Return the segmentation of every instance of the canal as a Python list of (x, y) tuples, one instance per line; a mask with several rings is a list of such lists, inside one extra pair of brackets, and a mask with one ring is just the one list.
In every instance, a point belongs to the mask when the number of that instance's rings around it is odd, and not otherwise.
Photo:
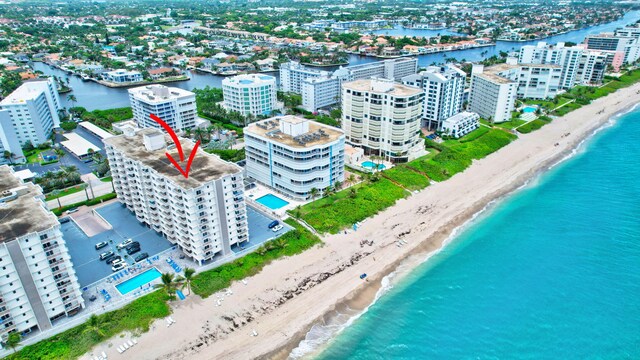
[[(497, 55), (502, 51), (508, 52), (517, 50), (524, 45), (536, 44), (541, 40), (548, 43), (567, 42), (581, 43), (586, 35), (603, 32), (611, 32), (618, 28), (635, 22), (640, 19), (640, 11), (631, 11), (619, 20), (609, 23), (574, 31), (540, 40), (523, 42), (512, 42), (500, 41), (494, 46), (424, 55), (419, 56), (419, 66), (424, 67), (436, 63), (443, 63), (448, 58), (454, 58), (460, 61), (479, 61), (485, 58)], [(34, 63), (33, 68), (49, 75), (54, 75), (64, 79), (69, 78), (70, 85), (73, 89), (72, 93), (61, 95), (61, 99), (65, 107), (82, 106), (88, 110), (116, 108), (129, 106), (127, 89), (121, 88), (109, 88), (90, 81), (82, 81), (78, 76), (71, 76), (60, 70), (51, 67), (43, 63)], [(207, 86), (219, 88), (224, 77), (210, 74), (191, 71), (190, 74), (191, 80), (171, 83), (170, 86), (191, 90)], [(392, 34), (411, 36), (433, 36), (438, 33), (445, 34), (447, 31), (396, 28), (392, 30), (381, 30), (382, 34), (386, 31)], [(375, 58), (350, 54), (349, 61), (350, 65), (362, 64), (379, 60)], [(74, 94), (78, 102), (71, 104), (67, 99), (69, 94)], [(278, 73), (269, 73), (278, 77)]]

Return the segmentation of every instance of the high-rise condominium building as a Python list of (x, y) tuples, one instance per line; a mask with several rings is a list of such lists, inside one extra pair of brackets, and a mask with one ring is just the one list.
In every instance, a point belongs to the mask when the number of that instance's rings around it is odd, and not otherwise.
[(492, 71), (484, 71), (483, 65), (474, 65), (472, 70), (471, 85), (469, 96), (469, 110), (478, 114), (484, 118), (497, 123), (507, 121), (511, 118), (511, 113), (514, 109), (514, 105), (517, 93), (518, 82), (512, 80), (497, 74)]
[(197, 115), (195, 93), (178, 88), (171, 87), (167, 87), (163, 85), (148, 85), (129, 89), (128, 91), (134, 119), (138, 127), (143, 128), (150, 127), (161, 128), (159, 124), (149, 117), (151, 113), (159, 117), (176, 131), (193, 128), (196, 124), (196, 119)]
[(588, 35), (585, 39), (585, 44), (587, 49), (605, 51), (613, 54), (610, 65), (617, 70), (624, 64), (631, 64), (636, 62), (640, 57), (640, 44), (637, 37), (625, 37), (616, 35), (613, 33), (602, 33), (600, 34)]
[(373, 78), (353, 81), (342, 85), (342, 125), (346, 135), (346, 142), (352, 146), (364, 148), (365, 154), (382, 156), (388, 160), (396, 162), (409, 161), (425, 153), (424, 146), (420, 134), (420, 129), (423, 106), (424, 92), (418, 88), (404, 85), (390, 80)]
[(262, 115), (271, 115), (272, 111), (277, 110), (277, 89), (275, 77), (267, 75), (255, 74), (248, 74), (225, 78), (222, 82), (223, 96), (224, 100), (223, 105), (226, 110), (238, 112), (245, 116), (250, 114), (255, 116)]
[(246, 172), (247, 176), (278, 191), (287, 196), (301, 200), (308, 199), (311, 195), (311, 190), (315, 188), (320, 191), (344, 181), (344, 134), (342, 130), (293, 115), (280, 116), (253, 123), (244, 128), (246, 159)]
[(448, 118), (458, 113), (462, 110), (466, 75), (463, 71), (452, 65), (447, 64), (440, 66), (429, 66), (426, 70), (418, 74), (410, 75), (402, 78), (402, 82), (406, 85), (415, 86), (423, 89), (425, 93), (424, 107), (423, 112), (423, 126), (435, 130), (441, 130), (443, 121)]
[(8, 165), (0, 166), (0, 235), (0, 337), (5, 340), (8, 333), (15, 331), (20, 333), (50, 329), (55, 320), (73, 315), (84, 307), (84, 302), (75, 272), (56, 216), (46, 209), (41, 188), (33, 183), (23, 183), (13, 172)]
[(331, 73), (307, 68), (296, 63), (282, 64), (280, 71), (280, 81), (282, 90), (302, 94), (303, 106), (307, 111), (313, 111), (339, 103), (341, 94), (341, 87), (343, 83), (360, 79), (365, 79), (376, 77), (399, 81), (404, 77), (416, 73), (417, 69), (417, 57), (392, 59), (364, 64), (342, 67)]
[(23, 162), (24, 158), (21, 148), (28, 142), (37, 145), (48, 141), (54, 128), (59, 126), (59, 116), (58, 112), (62, 109), (55, 81), (51, 78), (44, 78), (27, 81), (0, 102), (0, 148), (3, 152), (8, 151), (15, 155), (12, 159), (1, 158), (0, 163), (11, 162)]
[(555, 45), (550, 45), (544, 42), (540, 42), (536, 45), (526, 45), (520, 48), (518, 63), (531, 64), (553, 64), (561, 66), (560, 85), (561, 89), (570, 89), (577, 85), (591, 85), (601, 83), (606, 69), (607, 65), (613, 63), (614, 53), (587, 49), (583, 44), (571, 47), (567, 47), (561, 42)]
[[(172, 243), (177, 245), (185, 254), (201, 264), (209, 261), (217, 254), (228, 255), (231, 251), (231, 246), (248, 241), (247, 217), (243, 189), (242, 170), (239, 166), (224, 161), (199, 149), (194, 158), (187, 179), (170, 163), (165, 153), (169, 153), (177, 161), (181, 161), (175, 145), (167, 146), (171, 141), (170, 137), (157, 129), (147, 128), (137, 131), (128, 128), (125, 134), (109, 138), (104, 140), (106, 150), (112, 173), (114, 187), (119, 199), (136, 217), (142, 223), (161, 233)], [(194, 142), (182, 138), (180, 141), (186, 160), (194, 147)]]

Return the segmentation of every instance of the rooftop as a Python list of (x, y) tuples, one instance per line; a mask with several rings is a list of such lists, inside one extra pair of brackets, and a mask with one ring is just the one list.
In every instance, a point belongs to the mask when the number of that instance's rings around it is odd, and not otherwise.
[[(0, 166), (0, 199), (8, 197), (12, 198), (14, 194), (18, 196), (11, 200), (5, 201), (0, 201), (0, 243), (10, 241), (20, 236), (35, 232), (46, 230), (54, 226), (59, 224), (55, 215), (44, 208), (44, 203), (35, 197), (43, 195), (40, 187), (30, 183), (23, 183), (13, 172), (8, 165)], [(14, 193), (3, 193), (14, 189)]]
[[(344, 132), (337, 128), (306, 119), (295, 115), (286, 115), (272, 118), (252, 123), (244, 128), (244, 132), (250, 134), (258, 136), (290, 147), (303, 149), (331, 143), (339, 139), (344, 136)], [(291, 130), (287, 129), (288, 126), (297, 128)], [(305, 131), (297, 131), (303, 129)]]
[(186, 90), (174, 87), (169, 87), (162, 85), (154, 84), (156, 85), (149, 85), (133, 88), (128, 90), (129, 94), (140, 100), (142, 100), (148, 103), (157, 103), (164, 102), (167, 100), (180, 97), (195, 96), (194, 93)]
[(36, 99), (40, 94), (44, 92), (44, 88), (40, 86), (33, 86), (33, 84), (39, 83), (36, 81), (30, 81), (24, 83), (15, 90), (0, 102), (0, 105), (7, 105), (24, 103), (27, 101)]
[(133, 135), (119, 135), (104, 140), (105, 145), (111, 145), (127, 157), (139, 162), (161, 174), (181, 187), (186, 189), (198, 187), (207, 182), (213, 181), (227, 175), (241, 172), (241, 168), (234, 164), (221, 160), (218, 156), (206, 153), (199, 147), (198, 151), (192, 162), (188, 178), (184, 177), (169, 160), (164, 153), (168, 153), (184, 167), (194, 147), (194, 142), (188, 139), (180, 138), (180, 143), (184, 152), (185, 162), (179, 162), (180, 157), (175, 146), (169, 146), (158, 150), (148, 151), (143, 142), (143, 135), (152, 136), (158, 134), (163, 134), (166, 144), (174, 144), (169, 135), (162, 133), (159, 129), (147, 128), (138, 131)]
[(239, 75), (224, 79), (222, 84), (237, 84), (244, 85), (259, 84), (275, 82), (275, 77), (267, 75), (255, 74), (242, 74), (244, 75)]
[(373, 78), (371, 79), (361, 79), (346, 83), (343, 84), (343, 87), (351, 90), (372, 92), (379, 93), (383, 93), (395, 96), (410, 96), (422, 93), (422, 89), (405, 85), (390, 80)]

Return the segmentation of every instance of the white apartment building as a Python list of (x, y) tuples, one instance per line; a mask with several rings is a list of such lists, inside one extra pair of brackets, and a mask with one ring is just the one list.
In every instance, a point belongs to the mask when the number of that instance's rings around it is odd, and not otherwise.
[(420, 128), (422, 115), (424, 94), (422, 89), (397, 83), (392, 80), (374, 78), (357, 80), (352, 82), (344, 83), (342, 87), (342, 125), (346, 135), (346, 142), (355, 147), (363, 148), (366, 155), (379, 155), (390, 161), (401, 162), (413, 160), (425, 153), (423, 142), (420, 136)]
[(602, 82), (607, 65), (612, 63), (613, 54), (600, 51), (586, 49), (586, 45), (580, 45), (568, 47), (562, 42), (555, 45), (550, 45), (544, 42), (540, 42), (536, 45), (526, 45), (520, 48), (518, 63), (531, 64), (553, 64), (561, 66), (560, 88), (565, 89), (570, 89), (577, 85), (587, 85), (598, 84)]
[(0, 337), (5, 340), (8, 333), (15, 331), (22, 333), (37, 330), (44, 331), (50, 329), (56, 320), (75, 314), (84, 307), (84, 302), (76, 275), (56, 216), (46, 209), (41, 188), (31, 182), (25, 183), (17, 177), (9, 165), (0, 166), (0, 235)]
[[(107, 155), (111, 168), (114, 187), (120, 202), (126, 205), (135, 215), (140, 222), (163, 234), (171, 243), (175, 244), (189, 257), (201, 264), (208, 262), (217, 254), (227, 255), (231, 253), (231, 246), (248, 241), (248, 230), (242, 171), (239, 166), (222, 160), (199, 149), (193, 160), (187, 179), (167, 160), (167, 152), (177, 161), (181, 161), (178, 152), (172, 142), (171, 138), (158, 129), (147, 128), (136, 131), (127, 128), (125, 134), (109, 138), (104, 140)], [(185, 158), (189, 157), (194, 144), (191, 140), (180, 139)]]
[(245, 170), (247, 176), (291, 198), (305, 200), (311, 196), (311, 189), (322, 190), (344, 181), (345, 149), (345, 136), (342, 130), (300, 117), (291, 115), (267, 119), (251, 124), (244, 128), (245, 140), (246, 162)]
[(482, 117), (496, 123), (504, 122), (510, 120), (517, 94), (518, 83), (514, 81), (499, 75), (491, 71), (484, 71), (484, 65), (473, 65), (469, 98), (469, 111), (477, 113)]
[(562, 69), (559, 65), (549, 64), (518, 64), (516, 58), (509, 58), (506, 63), (495, 65), (484, 69), (485, 72), (490, 72), (517, 82), (517, 98), (543, 99), (554, 98), (561, 89), (560, 85)]
[(417, 69), (417, 57), (408, 57), (374, 62), (365, 64), (342, 67), (331, 73), (307, 68), (297, 63), (289, 63), (281, 65), (280, 74), (280, 82), (282, 90), (302, 94), (303, 100), (303, 107), (308, 111), (312, 112), (324, 107), (334, 105), (340, 102), (341, 90), (342, 83), (355, 80), (376, 77), (399, 81), (404, 77), (416, 73)]
[(195, 94), (189, 91), (173, 87), (167, 87), (163, 85), (149, 85), (130, 89), (128, 91), (134, 119), (138, 127), (142, 128), (151, 127), (160, 128), (159, 124), (149, 117), (153, 114), (159, 117), (176, 131), (192, 128), (196, 126), (197, 111)]
[(247, 74), (226, 78), (222, 81), (223, 97), (224, 99), (223, 106), (226, 110), (238, 112), (245, 116), (251, 114), (256, 116), (261, 115), (271, 115), (273, 111), (278, 109), (277, 100), (277, 89), (275, 77), (267, 75), (255, 74)]
[[(54, 128), (59, 126), (59, 116), (58, 112), (61, 108), (60, 101), (54, 79), (38, 79), (34, 81), (29, 81), (24, 83), (0, 102), (0, 140), (2, 151), (9, 151), (16, 155), (13, 161), (20, 162), (24, 160), (21, 148), (29, 141), (35, 146), (48, 141)], [(5, 162), (5, 158), (0, 161)]]
[(325, 71), (321, 71), (303, 66), (298, 62), (292, 61), (287, 63), (281, 64), (279, 72), (280, 76), (280, 87), (283, 92), (290, 92), (300, 94), (302, 91), (302, 80), (310, 78), (316, 78), (329, 76), (331, 74)]
[(626, 26), (628, 27), (620, 28), (616, 29), (615, 34), (615, 36), (624, 37), (632, 37), (640, 40), (640, 27), (630, 26)]
[(623, 64), (634, 64), (640, 57), (640, 45), (637, 37), (628, 37), (618, 36), (613, 33), (602, 33), (600, 34), (588, 35), (585, 39), (585, 44), (587, 49), (611, 52), (614, 54), (611, 65), (615, 68)]
[(26, 161), (22, 148), (15, 131), (11, 116), (11, 112), (8, 110), (0, 110), (0, 165), (6, 164), (21, 163)]
[(139, 71), (130, 71), (122, 69), (118, 69), (116, 70), (102, 73), (102, 76), (105, 81), (107, 81), (119, 84), (142, 82), (143, 80), (142, 72), (141, 74)]
[(459, 138), (467, 134), (476, 129), (480, 126), (479, 120), (480, 116), (476, 113), (464, 111), (448, 118), (443, 121), (442, 128), (442, 133), (448, 136)]
[(434, 130), (442, 130), (442, 121), (458, 113), (462, 110), (465, 85), (466, 85), (466, 75), (463, 71), (452, 65), (447, 64), (440, 66), (430, 66), (424, 71), (418, 74), (410, 75), (402, 78), (402, 82), (406, 85), (419, 87), (423, 89), (425, 93), (424, 107), (423, 112), (423, 122), (422, 126)]

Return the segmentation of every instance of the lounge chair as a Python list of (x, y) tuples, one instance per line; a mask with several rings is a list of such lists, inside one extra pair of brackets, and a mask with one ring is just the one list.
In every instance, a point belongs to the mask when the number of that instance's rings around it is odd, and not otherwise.
[(134, 337), (132, 340), (135, 346), (136, 345), (137, 345), (138, 342), (137, 341)]
[(125, 350), (129, 348), (128, 344), (125, 342), (123, 345), (125, 349)]
[(102, 358), (103, 360), (107, 360), (107, 358), (108, 358), (106, 353), (103, 351), (102, 353), (101, 351)]
[(127, 341), (127, 342), (130, 347), (133, 347), (135, 344), (130, 340)]
[(117, 346), (117, 350), (121, 355), (124, 351), (120, 345), (118, 348)]
[(173, 323), (177, 322), (173, 319), (172, 318), (170, 315), (168, 318), (172, 323)]

